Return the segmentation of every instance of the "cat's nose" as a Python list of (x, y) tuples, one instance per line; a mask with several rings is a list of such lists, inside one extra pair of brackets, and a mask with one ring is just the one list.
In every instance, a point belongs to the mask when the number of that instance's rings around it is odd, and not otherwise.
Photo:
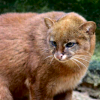
[(62, 59), (63, 55), (64, 54), (60, 54), (58, 58), (60, 61)]
[(63, 56), (63, 54), (57, 54), (56, 57), (58, 60), (62, 60)]

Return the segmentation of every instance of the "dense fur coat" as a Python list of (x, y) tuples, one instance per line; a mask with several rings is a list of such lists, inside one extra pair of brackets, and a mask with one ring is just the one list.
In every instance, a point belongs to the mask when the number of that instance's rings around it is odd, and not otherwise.
[(32, 13), (9, 13), (5, 14), (2, 14), (0, 17), (0, 100), (13, 100), (12, 96), (15, 98), (13, 99), (20, 100), (17, 98), (24, 96), (22, 95), (26, 95), (26, 91), (27, 89), (25, 85), (25, 84), (26, 74), (27, 76), (25, 69), (26, 71), (26, 63), (29, 55), (29, 51), (28, 53), (27, 49), (29, 46), (28, 34), (29, 32), (28, 27), (24, 27), (26, 26), (24, 22), (25, 22), (26, 19), (33, 17), (38, 14)]
[[(83, 49), (88, 51), (90, 53), (88, 54), (83, 52), (83, 55), (86, 55), (90, 57), (86, 59), (89, 61), (93, 53), (95, 46), (95, 36), (94, 32), (96, 27), (94, 22), (87, 22), (84, 18), (79, 15), (75, 13), (68, 13), (66, 16), (66, 13), (62, 12), (51, 12), (49, 13), (37, 14), (31, 15), (27, 17), (23, 20), (24, 15), (23, 18), (22, 16), (16, 17), (12, 14), (8, 14), (2, 15), (0, 17), (0, 98), (3, 100), (12, 100), (16, 98), (18, 98), (15, 100), (19, 100), (19, 97), (23, 97), (27, 92), (28, 91), (25, 85), (25, 83), (26, 83), (29, 90), (30, 100), (66, 100), (71, 100), (72, 90), (77, 86), (79, 82), (84, 76), (88, 67), (89, 63), (81, 60), (85, 65), (87, 67), (85, 67), (79, 63), (80, 68), (78, 68), (78, 65), (70, 61), (69, 63), (63, 63), (57, 59), (52, 59), (52, 57), (47, 57), (49, 56), (55, 54), (56, 58), (59, 56), (58, 52), (60, 47), (56, 49), (56, 51), (52, 54), (52, 48), (50, 48), (50, 44), (48, 40), (48, 35), (50, 36), (55, 34), (56, 40), (58, 44), (59, 41), (63, 41), (64, 40), (58, 37), (63, 37), (65, 36), (60, 36), (60, 34), (63, 34), (66, 28), (63, 28), (68, 25), (72, 27), (66, 29), (66, 31), (71, 35), (68, 36), (73, 36), (74, 31), (77, 32), (74, 30), (80, 28), (79, 32), (83, 33), (87, 33), (89, 35), (84, 35), (84, 37), (90, 41), (85, 43), (88, 45), (83, 48)], [(70, 23), (66, 23), (66, 19), (72, 20), (68, 22)], [(51, 18), (49, 19), (45, 19), (45, 21), (44, 22), (44, 18)], [(62, 52), (63, 50), (64, 49), (59, 50)], [(62, 29), (61, 26), (64, 26)], [(84, 41), (81, 42), (84, 44)], [(59, 33), (59, 34), (58, 36), (57, 33)], [(52, 24), (55, 23), (54, 25)]]
[[(80, 81), (84, 76), (88, 67), (90, 58), (94, 51), (95, 45), (95, 34), (94, 34), (96, 26), (94, 22), (87, 22), (84, 18), (79, 15), (75, 13), (68, 13), (67, 15), (64, 13), (57, 13), (56, 15), (54, 11), (53, 13), (43, 14), (40, 15), (36, 17), (35, 21), (30, 21), (35, 24), (32, 25), (34, 30), (31, 35), (33, 41), (31, 45), (32, 52), (31, 52), (29, 60), (29, 65), (31, 68), (30, 72), (29, 70), (30, 77), (29, 79), (30, 83), (30, 87), (31, 99), (34, 100), (66, 100), (71, 100), (71, 98), (72, 90), (77, 86)], [(72, 39), (76, 38), (80, 45), (82, 46), (78, 53), (81, 55), (88, 56), (90, 56), (88, 58), (84, 57), (83, 58), (87, 60), (87, 61), (80, 59), (77, 59), (83, 63), (84, 64), (77, 63), (70, 61), (64, 63), (57, 60), (57, 55), (59, 56), (59, 51), (62, 52), (63, 52), (63, 48), (58, 47), (53, 53), (55, 57), (48, 57), (52, 55), (51, 50), (52, 52), (52, 48), (49, 48), (50, 45), (48, 40), (49, 36), (48, 35), (52, 36), (53, 34), (55, 39), (52, 41), (56, 41), (56, 43), (62, 42), (69, 37), (69, 39), (72, 38)], [(44, 17), (49, 18), (51, 19), (45, 19), (45, 24), (44, 21)], [(63, 35), (65, 31), (66, 36), (63, 36)], [(81, 33), (82, 33), (78, 38), (77, 36)], [(84, 52), (84, 51), (88, 51), (90, 53)], [(87, 38), (89, 42), (85, 42), (87, 41)], [(32, 60), (34, 60), (33, 64), (32, 61)], [(85, 50), (83, 51), (82, 51), (83, 49)], [(35, 52), (34, 50), (35, 47)], [(82, 58), (82, 56), (80, 57), (81, 58)], [(47, 28), (46, 26), (47, 24)]]

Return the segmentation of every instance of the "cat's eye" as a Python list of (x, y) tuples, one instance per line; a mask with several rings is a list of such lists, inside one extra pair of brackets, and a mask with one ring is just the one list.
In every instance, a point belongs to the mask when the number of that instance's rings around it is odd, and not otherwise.
[(52, 46), (56, 47), (57, 45), (55, 41), (51, 41), (49, 42), (53, 45)]
[(67, 49), (68, 48), (72, 47), (77, 43), (73, 42), (70, 42), (66, 44)]

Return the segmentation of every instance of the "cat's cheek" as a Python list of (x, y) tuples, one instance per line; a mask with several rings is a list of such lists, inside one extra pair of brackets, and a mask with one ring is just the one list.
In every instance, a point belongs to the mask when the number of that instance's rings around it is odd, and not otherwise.
[(55, 48), (53, 46), (49, 46), (49, 50), (50, 54), (54, 54), (55, 52)]
[(84, 46), (84, 50), (89, 51), (90, 49), (90, 45), (88, 44)]

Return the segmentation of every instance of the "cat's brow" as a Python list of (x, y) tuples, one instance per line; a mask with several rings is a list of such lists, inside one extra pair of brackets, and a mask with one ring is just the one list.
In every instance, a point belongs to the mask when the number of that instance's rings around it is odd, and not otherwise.
[(90, 39), (86, 36), (79, 36), (78, 39), (87, 40), (88, 40)]
[(50, 37), (50, 41), (54, 41), (54, 38), (52, 37)]
[(76, 40), (70, 40), (67, 42), (76, 42)]

